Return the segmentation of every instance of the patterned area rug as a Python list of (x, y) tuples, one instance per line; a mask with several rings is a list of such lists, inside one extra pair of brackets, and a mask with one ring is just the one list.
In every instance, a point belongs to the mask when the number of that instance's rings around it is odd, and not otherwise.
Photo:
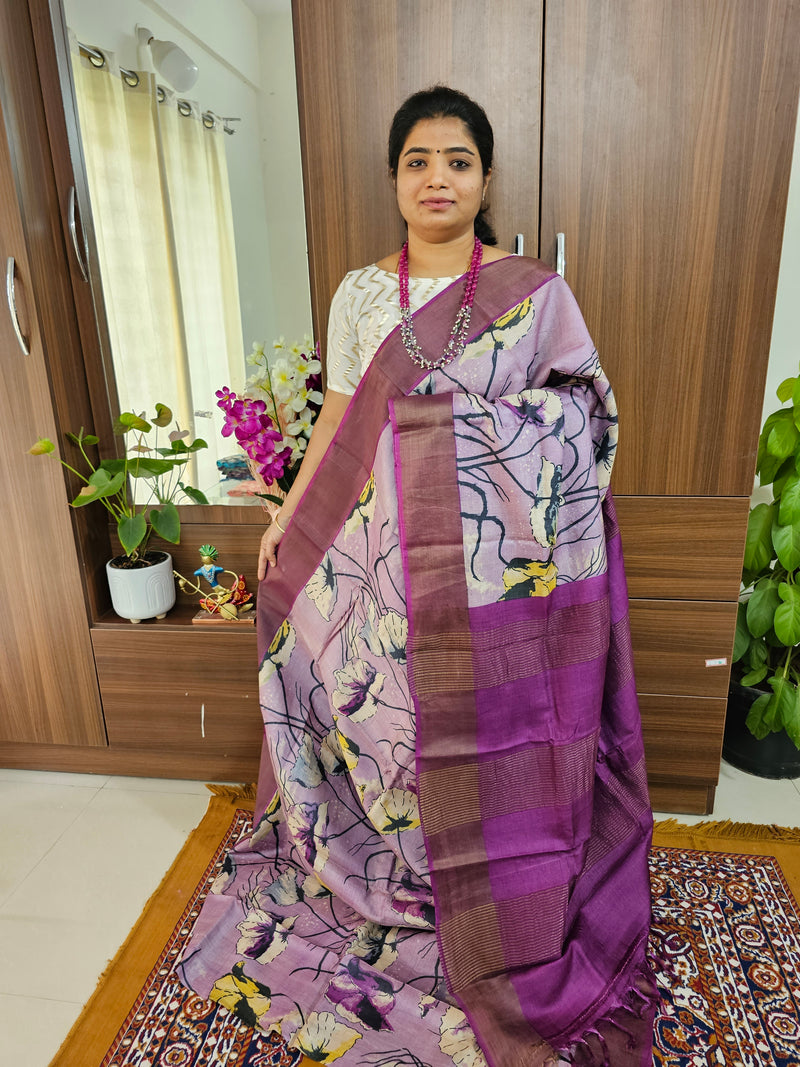
[[(684, 827), (672, 821), (658, 825), (651, 860), (655, 938), (666, 967), (659, 978), (663, 1000), (657, 1017), (653, 1061), (657, 1067), (707, 1067), (723, 1063), (743, 1067), (800, 1067), (800, 830), (715, 823)], [(285, 1047), (278, 1036), (259, 1036), (221, 1007), (189, 994), (175, 977), (174, 966), (227, 850), (250, 830), (253, 794), (215, 788), (207, 815), (191, 836), (53, 1061), (50, 1067), (294, 1067), (311, 1063)]]

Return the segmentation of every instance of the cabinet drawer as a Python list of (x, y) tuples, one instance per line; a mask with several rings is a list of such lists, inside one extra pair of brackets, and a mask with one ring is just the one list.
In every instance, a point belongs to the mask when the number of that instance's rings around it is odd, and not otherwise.
[[(676, 696), (726, 698), (735, 630), (737, 607), (736, 602), (726, 603), (681, 601), (632, 600), (630, 604), (630, 619), (637, 687), (639, 694), (658, 694)], [(720, 660), (725, 661), (720, 665), (707, 665)]]
[(645, 694), (639, 696), (648, 774), (651, 778), (676, 782), (684, 780), (707, 781), (715, 784), (718, 779), (727, 700), (723, 698), (670, 697)]
[(733, 601), (738, 597), (749, 507), (749, 498), (615, 496), (630, 596), (636, 598), (662, 598), (688, 600)]
[(263, 729), (258, 696), (256, 633), (227, 632), (131, 629), (93, 629), (92, 636), (109, 745), (116, 748), (149, 749), (248, 757), (260, 750)]

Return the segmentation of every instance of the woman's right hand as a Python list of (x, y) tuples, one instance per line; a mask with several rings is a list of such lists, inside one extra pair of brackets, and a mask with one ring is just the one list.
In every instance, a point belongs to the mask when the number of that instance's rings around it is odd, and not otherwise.
[(261, 581), (265, 578), (268, 566), (275, 566), (277, 559), (277, 547), (284, 535), (273, 518), (272, 522), (267, 528), (261, 538), (258, 562), (258, 580)]
[[(321, 411), (317, 419), (298, 473), (278, 513), (278, 521), (285, 528), (293, 515), (305, 490), (311, 481), (348, 407), (351, 397), (328, 389)], [(259, 551), (258, 574), (259, 582), (265, 578), (268, 566), (274, 566), (277, 561), (277, 548), (283, 535), (274, 518), (262, 537)]]

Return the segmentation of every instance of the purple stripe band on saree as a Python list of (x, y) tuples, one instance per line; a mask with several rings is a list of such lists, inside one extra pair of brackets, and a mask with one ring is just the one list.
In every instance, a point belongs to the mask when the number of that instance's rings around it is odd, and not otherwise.
[[(644, 958), (650, 916), (645, 864), (651, 823), (640, 743), (627, 620), (627, 595), (613, 505), (607, 493), (607, 530), (611, 530), (609, 573), (558, 587), (549, 595), (468, 609), (451, 393), (435, 397), (414, 396), (391, 402), (409, 618), (408, 675), (417, 715), (417, 763), (420, 806), (436, 904), (437, 933), (449, 988), (460, 998), (490, 1063), (526, 1066), (546, 1062), (549, 1048), (573, 1045), (593, 1021), (600, 1047), (625, 1045), (609, 1063), (650, 1063), (651, 1018), (627, 1011), (625, 1031), (609, 1024), (612, 1013), (635, 999), (636, 977), (652, 993)], [(624, 808), (595, 804), (595, 764), (629, 758), (632, 729), (636, 762), (629, 788), (624, 766), (597, 782)], [(617, 751), (597, 752), (608, 660), (613, 664), (603, 742)], [(580, 723), (586, 734), (565, 742), (556, 737), (559, 722)], [(630, 1018), (640, 1024), (645, 1044), (637, 1054), (630, 1030)], [(610, 975), (601, 961), (615, 958), (618, 972)], [(596, 1019), (606, 1016), (605, 1032), (597, 1029)], [(618, 824), (609, 834), (603, 816)]]

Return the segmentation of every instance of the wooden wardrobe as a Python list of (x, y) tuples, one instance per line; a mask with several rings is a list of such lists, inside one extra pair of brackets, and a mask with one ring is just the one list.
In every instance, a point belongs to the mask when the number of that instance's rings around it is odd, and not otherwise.
[(409, 93), (440, 81), (463, 90), (483, 104), (495, 129), (496, 153), (490, 206), (501, 246), (511, 250), (522, 233), (525, 252), (555, 265), (556, 233), (565, 234), (566, 270), (620, 407), (620, 444), (613, 478), (627, 563), (635, 660), (653, 804), (657, 810), (711, 812), (718, 775), (742, 559), (768, 355), (798, 93), (800, 4), (789, 0), (510, 0), (490, 4), (482, 0), (293, 0), (312, 288), (317, 335), (322, 337), (329, 299), (345, 271), (378, 259), (404, 240), (387, 174), (386, 136), (393, 111)]
[[(622, 441), (614, 477), (627, 561), (636, 662), (654, 805), (660, 810), (710, 812), (717, 778), (743, 541), (753, 473), (786, 199), (799, 76), (800, 0), (293, 0), (311, 280), (316, 336), (324, 338), (329, 300), (343, 273), (398, 248), (403, 235), (386, 170), (386, 138), (391, 114), (408, 93), (437, 81), (449, 82), (485, 104), (498, 139), (491, 207), (502, 247), (524, 234), (524, 251), (554, 263), (555, 234), (565, 233), (567, 272), (618, 398)], [(240, 780), (256, 776), (261, 734), (253, 633), (197, 633), (188, 601), (161, 622), (134, 627), (110, 616), (103, 568), (114, 547), (103, 512), (65, 507), (68, 480), (54, 462), (24, 454), (35, 437), (91, 426), (105, 435), (114, 405), (91, 294), (72, 250), (67, 216), (70, 188), (81, 180), (55, 25), (58, 0), (0, 0), (0, 262), (12, 260), (24, 354), (5, 310), (0, 315), (2, 483), (6, 496), (0, 517), (6, 584), (0, 663), (0, 764), (6, 766)], [(251, 583), (261, 524), (254, 508), (185, 512), (185, 535), (175, 564), (192, 570), (193, 523)]]

